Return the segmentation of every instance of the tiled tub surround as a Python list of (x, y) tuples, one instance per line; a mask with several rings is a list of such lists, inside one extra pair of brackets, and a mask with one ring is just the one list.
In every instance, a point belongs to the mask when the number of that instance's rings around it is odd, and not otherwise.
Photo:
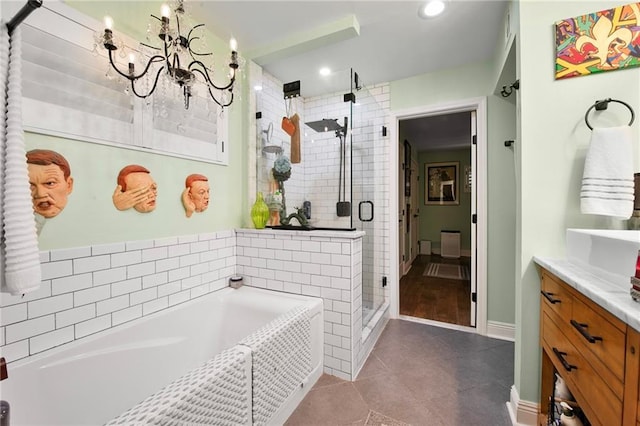
[(378, 320), (369, 328), (362, 329), (362, 250), (364, 231), (301, 231), (238, 229), (237, 234), (237, 272), (244, 277), (245, 285), (298, 294), (321, 297), (324, 303), (324, 372), (348, 380), (354, 380), (388, 319), (388, 312), (385, 306), (378, 315)]
[[(61, 425), (77, 424), (88, 425), (103, 424), (113, 419), (113, 424), (176, 422), (176, 416), (189, 424), (222, 424), (221, 419), (227, 419), (228, 424), (282, 424), (322, 373), (322, 302), (318, 299), (245, 287), (235, 290), (228, 287), (157, 313), (11, 364), (8, 379), (0, 383), (2, 397), (11, 403), (11, 418), (16, 424)], [(261, 372), (268, 374), (271, 380), (259, 380)]]
[(235, 248), (236, 240), (234, 230), (220, 232), (140, 241), (134, 241), (41, 252), (41, 260), (43, 281), (39, 290), (21, 297), (0, 293), (0, 348), (2, 356), (10, 363), (167, 308), (225, 287), (229, 276), (234, 275), (236, 266)]

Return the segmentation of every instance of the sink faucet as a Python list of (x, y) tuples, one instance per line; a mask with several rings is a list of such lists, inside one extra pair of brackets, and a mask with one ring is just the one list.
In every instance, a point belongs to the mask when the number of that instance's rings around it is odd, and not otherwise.
[(292, 219), (296, 219), (302, 227), (307, 226), (308, 226), (308, 221), (305, 214), (303, 209), (297, 208), (296, 207), (296, 212), (293, 213), (289, 215), (285, 218), (281, 219), (281, 224), (287, 226), (285, 225), (290, 225), (290, 223)]

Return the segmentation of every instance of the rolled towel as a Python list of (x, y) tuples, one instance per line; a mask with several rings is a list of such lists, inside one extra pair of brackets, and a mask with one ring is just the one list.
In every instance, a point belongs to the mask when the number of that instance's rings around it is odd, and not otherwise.
[(622, 127), (598, 128), (593, 129), (589, 148), (586, 157), (581, 190), (581, 212), (585, 214), (592, 214), (609, 216), (625, 219), (630, 218), (633, 212), (634, 192), (634, 184), (632, 135), (630, 126), (620, 126)]
[(25, 146), (22, 125), (21, 58), (21, 30), (18, 26), (11, 35), (9, 65), (6, 86), (7, 90), (6, 129), (2, 129), (5, 135), (5, 146), (3, 170), (3, 206), (2, 223), (4, 235), (2, 249), (5, 258), (4, 285), (12, 295), (19, 295), (37, 290), (41, 282), (41, 274), (37, 235), (30, 190)]

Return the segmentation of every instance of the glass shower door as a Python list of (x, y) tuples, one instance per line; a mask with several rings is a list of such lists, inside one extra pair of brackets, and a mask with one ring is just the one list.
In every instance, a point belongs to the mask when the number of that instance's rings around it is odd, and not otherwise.
[(383, 285), (385, 266), (387, 259), (386, 252), (384, 219), (387, 214), (387, 190), (385, 184), (388, 172), (388, 156), (385, 151), (387, 144), (383, 135), (384, 112), (369, 89), (365, 87), (358, 88), (354, 79), (353, 92), (357, 100), (351, 103), (352, 117), (351, 142), (353, 219), (353, 227), (365, 232), (362, 249), (362, 292), (363, 314), (362, 323), (365, 328), (386, 299)]

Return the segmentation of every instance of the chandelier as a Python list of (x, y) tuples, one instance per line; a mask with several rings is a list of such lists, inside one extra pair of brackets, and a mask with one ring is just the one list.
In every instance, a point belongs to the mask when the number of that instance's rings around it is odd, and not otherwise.
[(189, 100), (194, 94), (193, 89), (196, 84), (204, 85), (211, 98), (222, 108), (231, 106), (234, 96), (233, 91), (236, 80), (236, 73), (239, 67), (239, 59), (237, 51), (237, 42), (233, 37), (230, 41), (230, 54), (228, 82), (222, 85), (215, 84), (212, 78), (213, 64), (205, 64), (206, 60), (212, 58), (213, 52), (201, 52), (199, 44), (203, 42), (200, 32), (204, 29), (204, 24), (198, 24), (190, 28), (185, 25), (185, 9), (183, 0), (176, 0), (172, 16), (172, 8), (164, 3), (161, 8), (161, 17), (150, 15), (153, 19), (148, 32), (155, 32), (161, 43), (160, 47), (139, 43), (149, 51), (148, 60), (140, 73), (136, 68), (136, 55), (132, 52), (129, 56), (127, 71), (121, 71), (114, 58), (116, 50), (124, 48), (123, 43), (115, 39), (113, 32), (113, 19), (108, 16), (104, 18), (105, 29), (101, 39), (102, 44), (108, 52), (110, 64), (117, 73), (130, 81), (132, 93), (141, 98), (146, 98), (152, 95), (157, 87), (160, 76), (164, 74), (170, 81), (182, 89), (185, 110), (189, 108)]

